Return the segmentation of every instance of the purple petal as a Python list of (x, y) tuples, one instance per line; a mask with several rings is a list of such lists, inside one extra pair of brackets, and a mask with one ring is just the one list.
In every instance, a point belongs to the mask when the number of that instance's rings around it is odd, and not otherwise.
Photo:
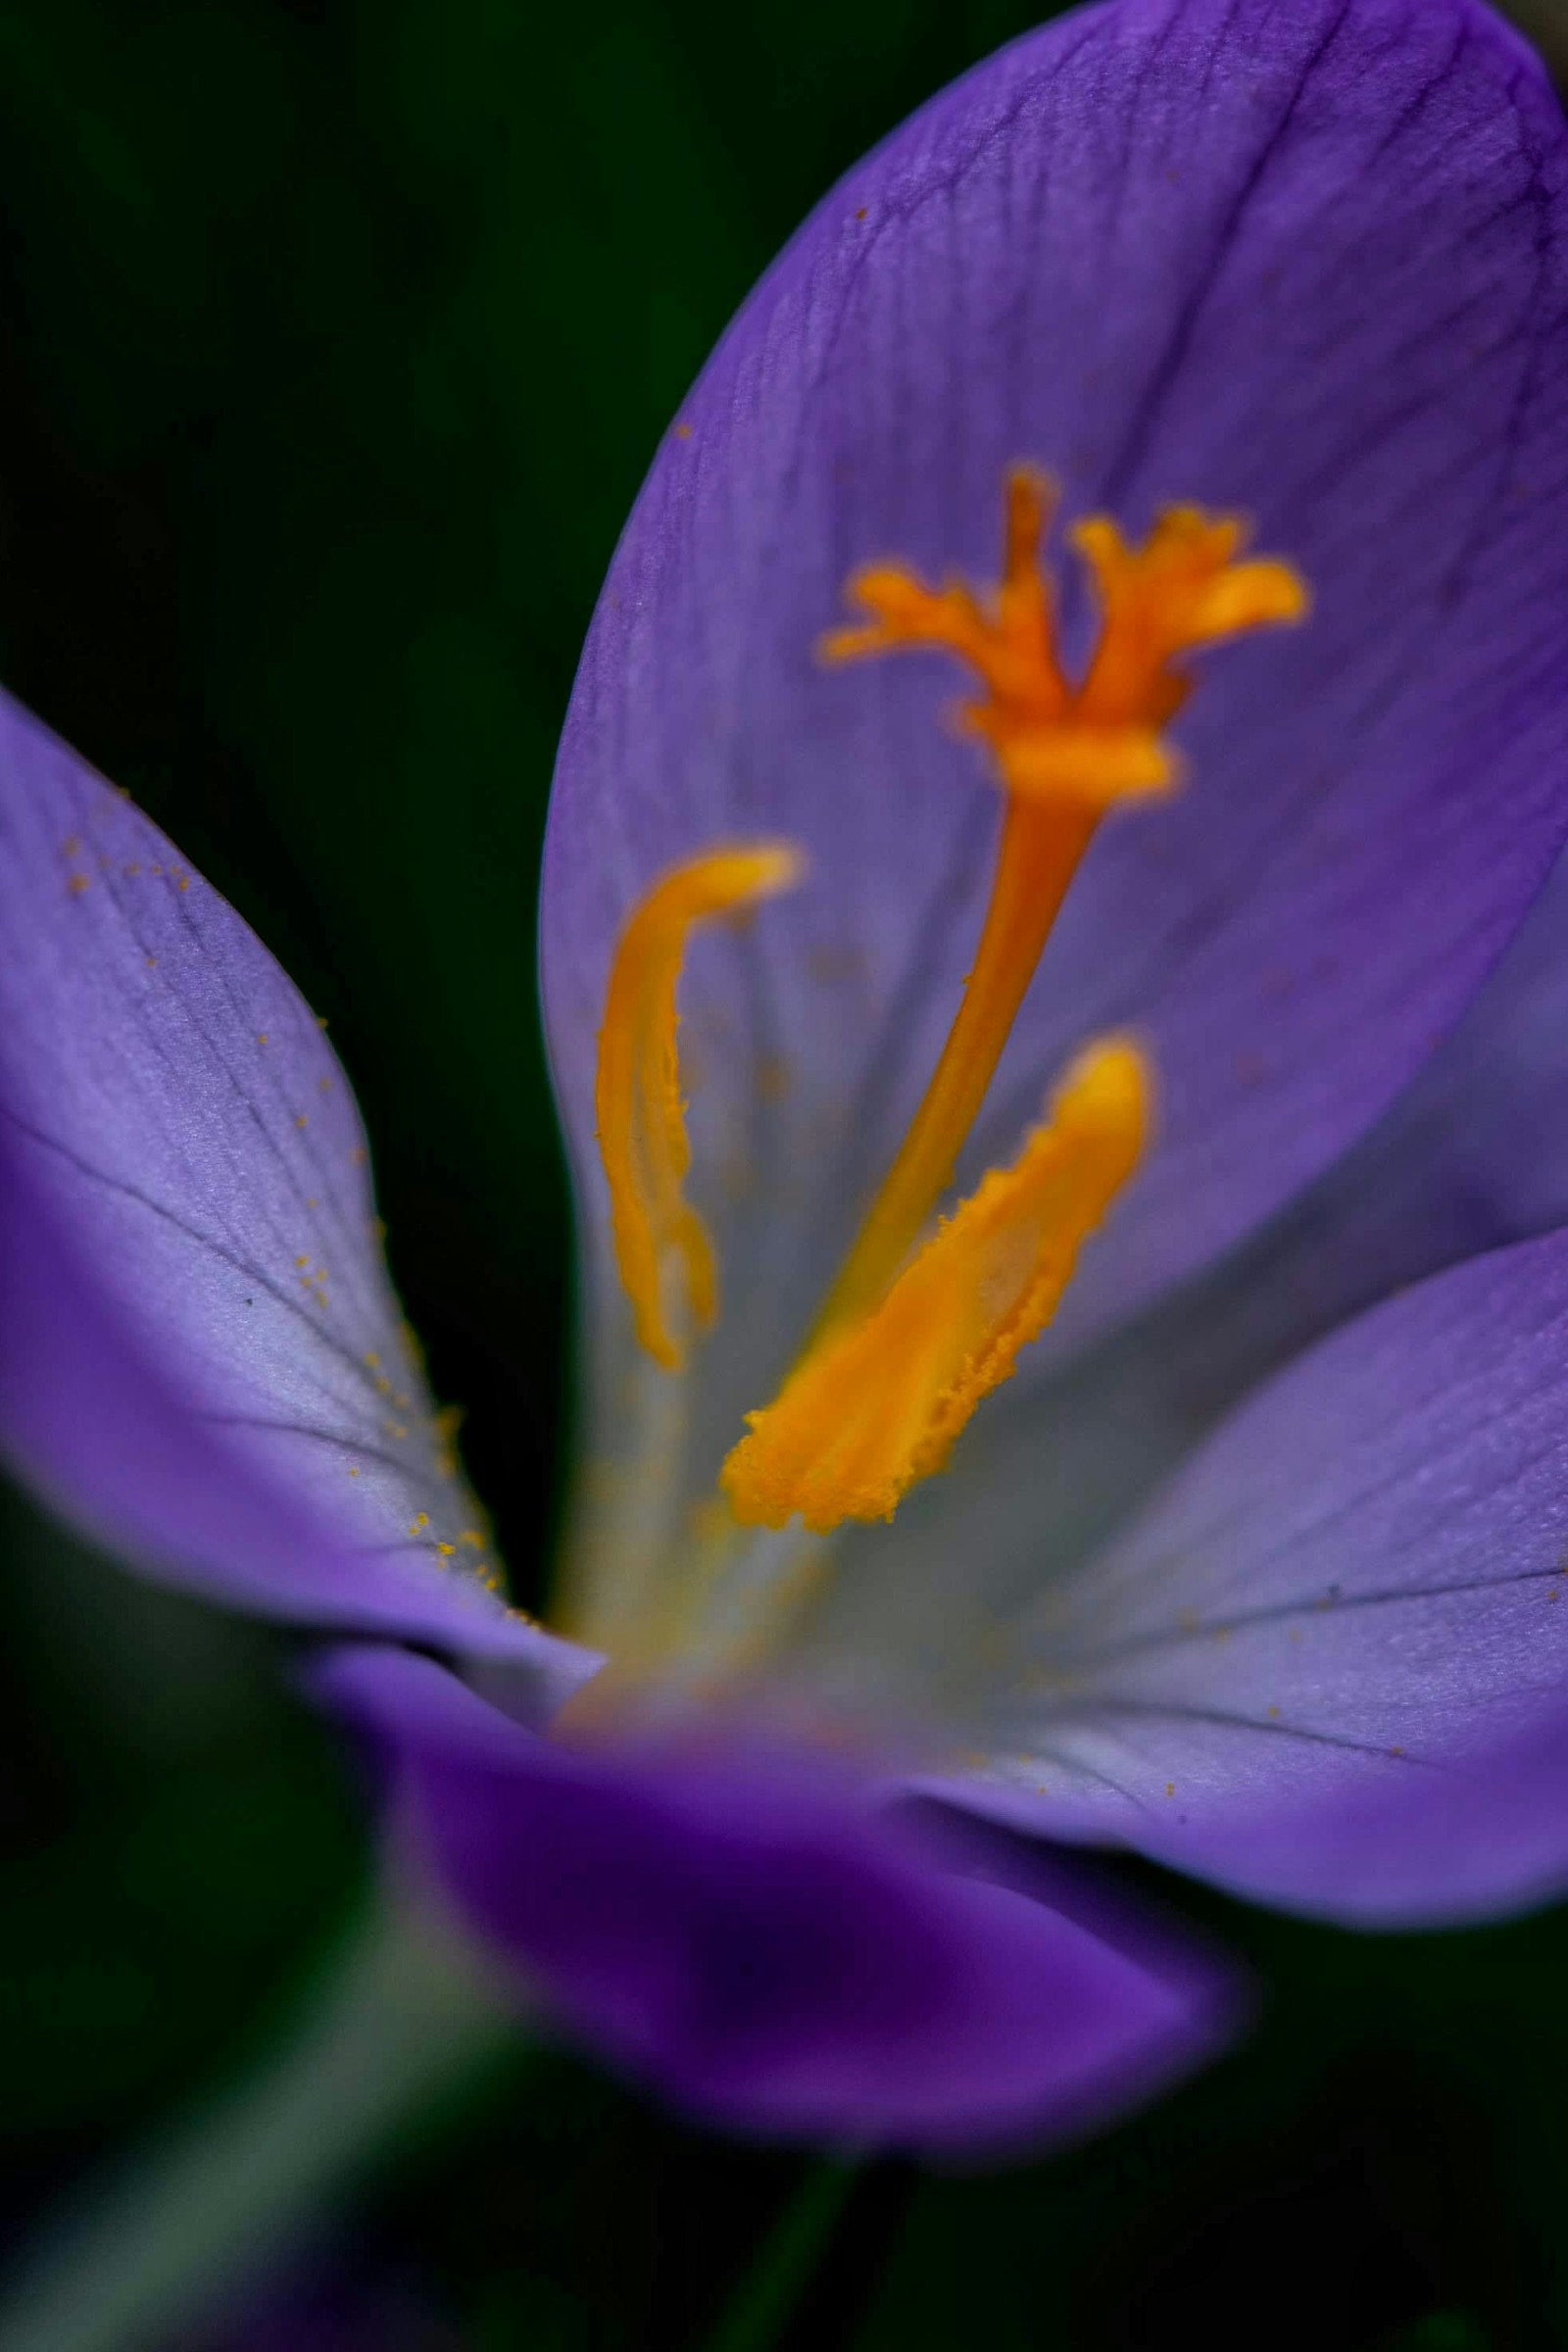
[(1150, 1039), (1164, 1093), (1160, 1149), (1077, 1280), (1073, 1328), (1123, 1312), (1263, 1219), (1375, 1117), (1464, 1005), (1544, 876), (1566, 820), (1563, 120), (1530, 53), (1475, 0), (1122, 0), (1031, 34), (935, 100), (831, 194), (742, 310), (658, 458), (608, 579), (573, 700), (553, 806), (544, 904), (546, 1002), (559, 1084), (604, 1279), (604, 1204), (592, 1141), (591, 1068), (612, 941), (626, 910), (667, 861), (720, 838), (783, 834), (806, 844), (809, 880), (738, 939), (698, 943), (685, 991), (699, 1198), (720, 1232), (729, 1318), (707, 1359), (712, 1453), (744, 1404), (767, 1394), (927, 1076), (974, 947), (998, 808), (974, 750), (942, 731), (952, 673), (916, 661), (824, 672), (811, 655), (854, 564), (883, 555), (994, 573), (1003, 468), (1022, 456), (1057, 473), (1069, 516), (1106, 505), (1133, 527), (1173, 499), (1250, 511), (1263, 546), (1298, 563), (1317, 597), (1310, 625), (1223, 651), (1178, 726), (1192, 780), (1176, 801), (1106, 825), (1045, 959), (967, 1167), (1008, 1156), (1054, 1072), (1088, 1034), (1130, 1021)]
[(1175, 1376), (1231, 1395), (1330, 1327), (1392, 1292), (1457, 1261), (1568, 1223), (1568, 1085), (1564, 1084), (1564, 1041), (1568, 1036), (1568, 863), (1560, 863), (1510, 946), (1450, 1037), (1374, 1131), (1189, 1302), (1178, 1346), (1187, 1360)]
[(548, 1664), (561, 1648), (511, 1614), (478, 1578), (480, 1523), (444, 1442), (382, 1266), (360, 1121), (344, 1076), (315, 1018), (254, 935), (144, 817), (16, 704), (0, 697), (0, 1447), (20, 1472), (101, 1542), (151, 1571), (244, 1607), (350, 1629), (379, 1629)]
[(990, 1713), (998, 1761), (973, 1794), (980, 1807), (1067, 1836), (1116, 1838), (1230, 1886), (1338, 1918), (1391, 1921), (1447, 1920), (1510, 1909), (1568, 1884), (1568, 1232), (1471, 1260), (1385, 1303), (1303, 1357), (1233, 1415), (1129, 1534), (1039, 1608), (1016, 1644), (1009, 1686)]
[(1222, 2021), (1215, 1981), (1152, 1927), (1138, 1949), (1020, 1892), (945, 1867), (952, 1836), (866, 1813), (822, 1764), (731, 1748), (680, 1753), (556, 1744), (526, 1732), (426, 1659), (368, 1648), (339, 1651), (315, 1673), (320, 1693), (391, 1751), (404, 1835), (500, 1962), (539, 1992), (568, 2032), (699, 2117), (760, 2134), (927, 2149), (1007, 2143), (1078, 2128), (1151, 2091), (1215, 2042)]

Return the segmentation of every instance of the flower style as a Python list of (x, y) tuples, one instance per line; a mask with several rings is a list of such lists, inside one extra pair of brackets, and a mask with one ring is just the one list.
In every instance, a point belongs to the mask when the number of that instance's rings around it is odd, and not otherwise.
[(1565, 132), (1537, 62), (1476, 0), (1107, 0), (1014, 45), (930, 104), (829, 196), (742, 310), (661, 449), (605, 586), (561, 748), (542, 900), (546, 1019), (583, 1226), (589, 1442), (564, 1568), (562, 1634), (529, 1624), (499, 1597), (488, 1539), (387, 1288), (353, 1101), (318, 1026), (250, 933), (137, 812), (14, 705), (0, 718), (0, 1437), (55, 1505), (147, 1571), (340, 1637), (312, 1668), (317, 1691), (380, 1744), (397, 1839), (493, 1953), (578, 2034), (695, 2110), (744, 2129), (930, 2147), (1068, 2128), (1143, 2092), (1212, 2045), (1228, 2010), (1210, 1964), (1091, 1891), (1059, 1844), (1121, 1844), (1264, 1899), (1348, 1921), (1452, 1920), (1537, 1899), (1568, 1878), (1567, 1580), (1568, 1178), (1518, 1163), (1520, 1139), (1566, 1141), (1547, 1023), (1564, 987), (1559, 885), (1509, 950), (1568, 832)]

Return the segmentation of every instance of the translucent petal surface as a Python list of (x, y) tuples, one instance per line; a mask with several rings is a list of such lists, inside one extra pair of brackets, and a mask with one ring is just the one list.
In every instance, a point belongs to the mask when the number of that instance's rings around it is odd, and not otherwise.
[(1396, 1920), (1459, 1917), (1517, 1905), (1568, 1881), (1568, 1236), (1559, 1233), (1468, 1262), (1390, 1300), (1313, 1350), (1237, 1411), (1127, 1535), (1011, 1632), (992, 1696), (990, 1788), (1006, 1814), (1066, 1835), (1115, 1838), (1232, 1886), (1339, 1917)]
[(488, 1545), (440, 1427), (383, 1269), (360, 1121), (343, 1074), (316, 1019), (257, 938), (138, 811), (9, 699), (0, 703), (0, 1229), (5, 1313), (0, 1329), (0, 1441), (20, 1471), (105, 1543), (151, 1569), (251, 1608), (347, 1627), (378, 1627), (523, 1657), (554, 1652), (480, 1583)]

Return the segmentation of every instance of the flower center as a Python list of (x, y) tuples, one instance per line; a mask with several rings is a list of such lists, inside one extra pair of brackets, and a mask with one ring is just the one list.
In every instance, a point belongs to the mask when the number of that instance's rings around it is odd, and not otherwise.
[[(933, 589), (897, 564), (862, 568), (848, 587), (865, 617), (827, 636), (818, 650), (831, 664), (901, 650), (941, 650), (965, 663), (981, 691), (958, 710), (959, 728), (984, 746), (1004, 798), (995, 873), (976, 958), (945, 1047), (903, 1144), (829, 1292), (804, 1352), (773, 1402), (753, 1413), (720, 1477), (731, 1514), (743, 1524), (781, 1528), (798, 1515), (812, 1532), (891, 1515), (909, 1487), (941, 1467), (974, 1410), (1054, 1313), (1082, 1246), (1140, 1162), (1150, 1126), (1151, 1077), (1136, 1044), (1104, 1039), (1082, 1054), (1011, 1167), (993, 1171), (949, 1220), (927, 1231), (980, 1107), (1065, 895), (1100, 823), (1114, 806), (1169, 793), (1179, 780), (1179, 760), (1164, 732), (1192, 689), (1182, 659), (1197, 649), (1305, 613), (1306, 588), (1289, 563), (1245, 555), (1246, 525), (1188, 507), (1168, 509), (1138, 546), (1104, 516), (1082, 520), (1071, 533), (1097, 592), (1099, 630), (1081, 679), (1069, 680), (1059, 658), (1053, 588), (1040, 557), (1052, 497), (1042, 475), (1021, 466), (1008, 475), (1003, 576), (984, 594), (957, 580)], [(643, 1349), (671, 1372), (715, 1312), (716, 1273), (710, 1236), (683, 1194), (690, 1157), (678, 1073), (676, 995), (691, 926), (747, 909), (798, 880), (803, 860), (785, 844), (721, 846), (665, 873), (632, 913), (617, 944), (601, 1035), (596, 1101), (617, 1260)]]

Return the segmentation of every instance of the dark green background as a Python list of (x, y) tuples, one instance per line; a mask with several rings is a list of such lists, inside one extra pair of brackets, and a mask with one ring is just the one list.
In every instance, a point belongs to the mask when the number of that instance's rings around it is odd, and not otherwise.
[[(812, 0), (723, 13), (632, 0), (537, 10), (511, 0), (39, 1), (0, 7), (0, 662), (6, 680), (139, 798), (260, 929), (323, 1011), (367, 1105), (397, 1273), (444, 1394), (466, 1401), (468, 1456), (524, 1592), (547, 1549), (564, 1429), (567, 1215), (534, 1020), (533, 883), (554, 742), (596, 585), (658, 433), (748, 283), (830, 179), (922, 97), (1038, 13), (1004, 0)], [(1438, 1938), (1359, 1939), (1266, 1920), (1182, 1889), (1175, 1898), (1252, 1957), (1263, 2000), (1250, 2044), (1152, 2117), (1070, 2158), (986, 2180), (933, 2180), (891, 2166), (864, 2179), (791, 2342), (906, 2352), (925, 2346), (1451, 2352), (1568, 2342), (1568, 1920)], [(259, 2047), (360, 1894), (368, 1866), (354, 1795), (329, 1741), (283, 1694), (281, 1643), (123, 1580), (8, 1500), (0, 1520), (0, 2226), (15, 2230), (84, 2164)], [(478, 2350), (696, 2345), (800, 2168), (685, 2133), (567, 2061), (555, 2059), (403, 2154), (353, 2242), (372, 2268), (394, 2244), (400, 2274)]]

